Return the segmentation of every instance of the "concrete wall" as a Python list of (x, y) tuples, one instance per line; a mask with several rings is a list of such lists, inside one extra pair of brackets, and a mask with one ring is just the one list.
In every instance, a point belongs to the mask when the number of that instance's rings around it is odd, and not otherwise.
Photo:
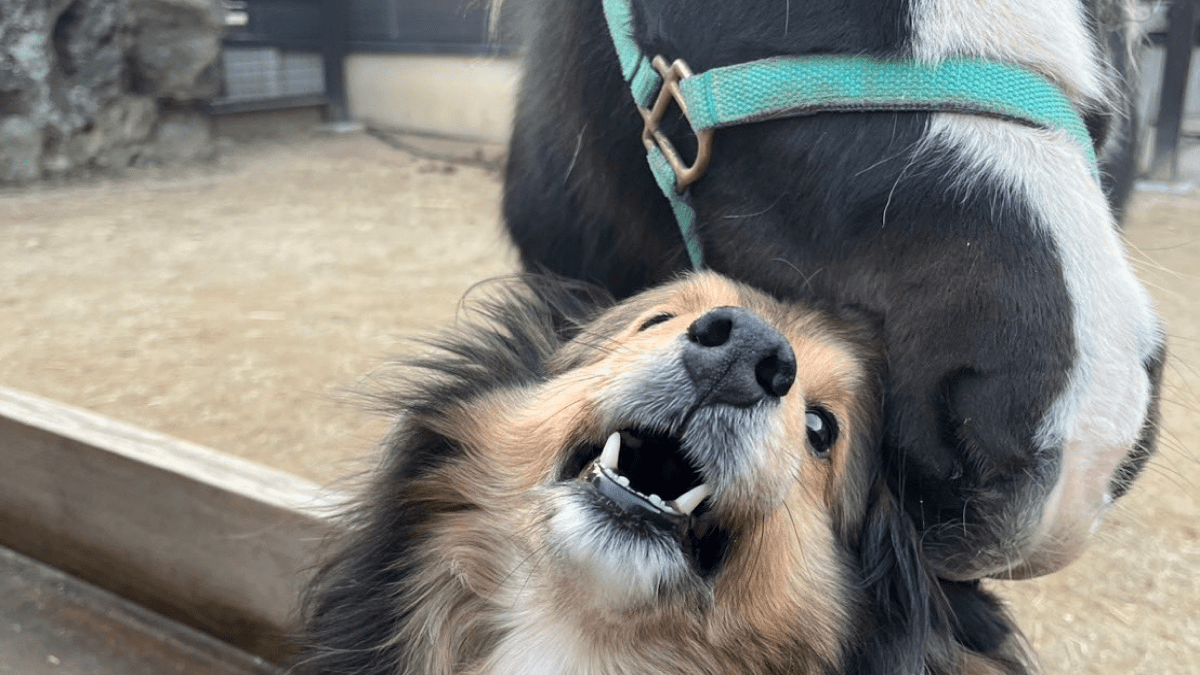
[(385, 128), (431, 133), (474, 140), (505, 143), (510, 133), (519, 68), (515, 59), (437, 55), (354, 54), (348, 57), (346, 69), (348, 104), (352, 118)]

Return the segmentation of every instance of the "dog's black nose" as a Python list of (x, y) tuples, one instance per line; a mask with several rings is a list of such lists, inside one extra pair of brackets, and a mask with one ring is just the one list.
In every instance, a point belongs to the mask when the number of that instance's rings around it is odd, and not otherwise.
[(710, 402), (745, 407), (752, 405), (766, 397), (783, 397), (795, 381), (796, 362), (792, 347), (781, 334), (754, 313), (738, 307), (723, 307), (710, 311), (699, 318), (687, 329), (688, 342), (683, 357), (684, 366), (693, 381)]

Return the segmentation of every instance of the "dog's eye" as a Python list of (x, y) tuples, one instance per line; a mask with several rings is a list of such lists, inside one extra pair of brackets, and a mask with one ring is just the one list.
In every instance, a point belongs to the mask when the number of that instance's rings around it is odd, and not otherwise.
[(806, 419), (807, 435), (811, 451), (819, 457), (827, 457), (837, 438), (837, 425), (832, 415), (823, 409), (817, 408), (812, 408), (806, 411)]
[(644, 331), (654, 326), (668, 321), (674, 317), (674, 315), (666, 313), (660, 313), (648, 319), (638, 328), (638, 332)]

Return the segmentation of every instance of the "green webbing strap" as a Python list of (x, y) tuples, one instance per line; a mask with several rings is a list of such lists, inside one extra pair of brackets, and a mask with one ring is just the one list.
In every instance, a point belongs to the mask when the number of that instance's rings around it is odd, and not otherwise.
[(695, 226), (695, 212), (691, 205), (688, 193), (679, 194), (675, 189), (676, 174), (658, 148), (648, 149), (648, 161), (657, 183), (670, 202), (682, 235), (688, 255), (694, 269), (703, 269), (703, 250)]
[[(1066, 133), (1081, 146), (1092, 167), (1094, 177), (1099, 180), (1098, 166), (1090, 135), (1070, 100), (1053, 83), (1033, 72), (1012, 64), (984, 59), (958, 58), (935, 62), (887, 61), (861, 56), (818, 55), (801, 57), (776, 57), (709, 70), (681, 80), (678, 85), (693, 129), (697, 131), (772, 119), (828, 112), (956, 112), (993, 116)], [(624, 77), (638, 106), (651, 108), (663, 81), (634, 39), (631, 0), (601, 0)], [(661, 190), (671, 203), (691, 262), (697, 270), (704, 265), (696, 225), (696, 217), (687, 194), (676, 191), (676, 175), (658, 148), (648, 150), (648, 163)]]
[[(603, 7), (613, 40), (624, 79), (629, 84), (635, 103), (644, 108), (651, 107), (663, 81), (633, 38), (631, 7), (628, 0), (603, 0)], [(696, 217), (688, 193), (681, 194), (675, 190), (676, 174), (658, 148), (647, 150), (647, 160), (657, 184), (670, 203), (682, 236), (689, 259), (694, 269), (703, 269), (703, 251), (695, 226)]]
[(1065, 131), (1082, 147), (1094, 170), (1098, 171), (1091, 138), (1071, 102), (1055, 85), (1039, 75), (1015, 65), (992, 60), (959, 58), (932, 63), (909, 61), (886, 61), (858, 56), (813, 56), (805, 57), (778, 57), (713, 69), (679, 82), (693, 128), (698, 130), (778, 118), (826, 112), (905, 111), (959, 112), (995, 116), (1041, 127)]
[(630, 84), (635, 102), (640, 106), (647, 107), (652, 103), (661, 84), (661, 79), (634, 39), (633, 34), (631, 5), (629, 0), (603, 0), (603, 8), (621, 67), (623, 78)]

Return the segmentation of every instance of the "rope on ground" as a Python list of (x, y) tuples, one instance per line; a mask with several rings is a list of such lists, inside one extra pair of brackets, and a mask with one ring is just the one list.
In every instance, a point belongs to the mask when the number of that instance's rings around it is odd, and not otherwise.
[(363, 130), (369, 135), (396, 149), (422, 159), (463, 166), (473, 166), (492, 172), (499, 172), (503, 166), (503, 158), (492, 159), (486, 158), (481, 149), (476, 149), (473, 155), (467, 156), (445, 153), (438, 153), (422, 148), (417, 145), (402, 140), (394, 133), (367, 124)]

